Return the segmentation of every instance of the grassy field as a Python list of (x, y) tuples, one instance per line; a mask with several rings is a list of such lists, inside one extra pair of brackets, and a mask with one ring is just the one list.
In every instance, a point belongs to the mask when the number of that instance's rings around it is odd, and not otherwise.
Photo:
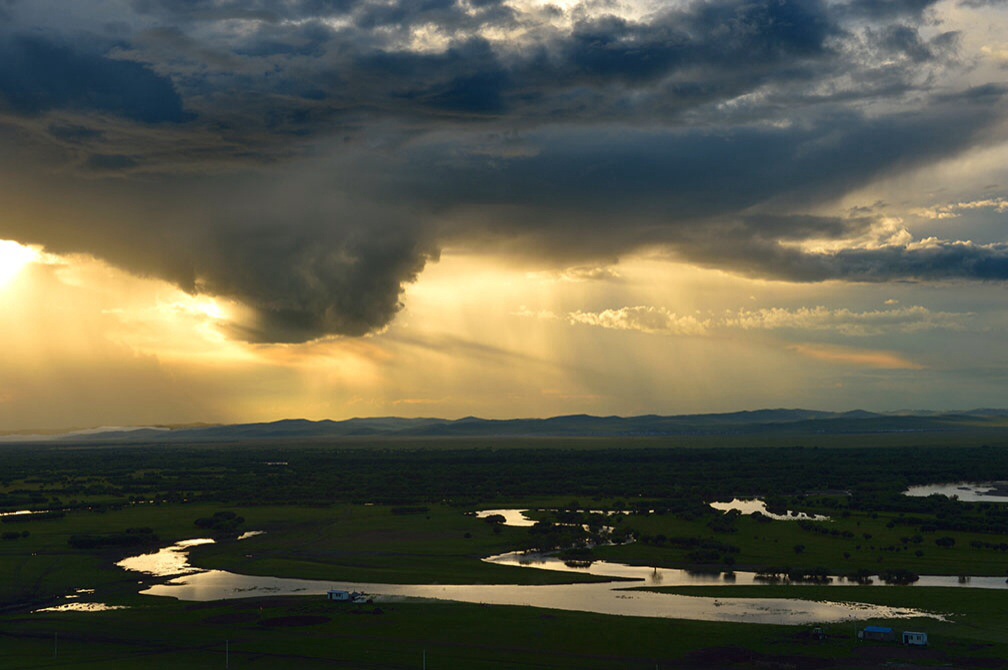
[[(826, 641), (812, 640), (807, 628), (628, 618), (524, 608), (404, 601), (338, 609), (320, 599), (298, 598), (190, 604), (138, 595), (140, 576), (114, 567), (119, 558), (213, 532), (195, 522), (225, 511), (243, 518), (231, 531), (260, 530), (266, 533), (240, 542), (225, 538), (190, 552), (193, 565), (250, 574), (364, 582), (536, 584), (579, 580), (578, 575), (487, 564), (478, 559), (545, 540), (528, 529), (494, 526), (471, 515), (474, 509), (507, 506), (555, 509), (659, 509), (657, 514), (612, 515), (606, 522), (637, 542), (594, 548), (594, 558), (667, 567), (824, 569), (834, 574), (902, 568), (921, 574), (1004, 576), (1008, 566), (1006, 506), (905, 498), (898, 493), (910, 482), (969, 479), (1008, 469), (1008, 453), (992, 447), (912, 450), (714, 449), (660, 450), (661, 441), (634, 442), (634, 449), (615, 449), (616, 441), (519, 441), (498, 444), (484, 440), (480, 450), (371, 445), (364, 451), (279, 445), (244, 448), (69, 448), (0, 452), (0, 493), (5, 509), (46, 508), (65, 511), (53, 516), (0, 523), (0, 667), (221, 667), (228, 641), (231, 667), (419, 667), (426, 649), (429, 668), (720, 668), (934, 666), (1006, 667), (1008, 618), (1001, 609), (1005, 593), (963, 589), (760, 587), (758, 592), (719, 586), (716, 597), (772, 596), (876, 602), (950, 613), (948, 623), (906, 622), (931, 633), (936, 644), (925, 652), (856, 643), (853, 623), (829, 627)], [(834, 521), (811, 524), (725, 516), (704, 506), (707, 500), (786, 490), (774, 505), (829, 514)], [(86, 598), (131, 608), (103, 613), (30, 612), (80, 588), (98, 590)], [(808, 492), (847, 487), (851, 494), (824, 496)], [(554, 512), (534, 512), (538, 519), (561, 521)], [(914, 436), (887, 436), (882, 441), (913, 441)]]
[(77, 588), (112, 588), (136, 583), (136, 579), (114, 566), (114, 562), (131, 551), (110, 549), (87, 551), (73, 548), (69, 543), (71, 536), (78, 534), (101, 534), (123, 531), (129, 528), (148, 527), (155, 531), (162, 545), (196, 535), (194, 519), (211, 513), (215, 508), (196, 505), (138, 505), (107, 512), (72, 511), (59, 519), (28, 521), (0, 526), (5, 531), (30, 533), (27, 537), (0, 541), (0, 572), (5, 576), (0, 581), (0, 602), (7, 605), (44, 600), (71, 592)]
[[(1008, 552), (990, 548), (976, 548), (970, 543), (979, 542), (997, 545), (1008, 542), (1008, 534), (945, 531), (922, 533), (915, 527), (898, 524), (899, 515), (890, 513), (854, 513), (846, 517), (837, 516), (833, 521), (812, 523), (815, 529), (838, 532), (833, 534), (805, 530), (795, 521), (758, 521), (749, 516), (741, 516), (734, 522), (732, 532), (713, 532), (705, 520), (689, 521), (670, 515), (634, 516), (615, 520), (619, 526), (632, 528), (637, 535), (704, 538), (736, 546), (740, 551), (732, 556), (735, 569), (755, 570), (767, 566), (783, 567), (826, 568), (831, 574), (842, 575), (864, 569), (876, 575), (880, 570), (897, 568), (908, 569), (919, 574), (1005, 576), (1008, 572)], [(689, 550), (668, 545), (658, 546), (638, 542), (621, 546), (595, 548), (596, 558), (634, 564), (664, 567), (690, 566)], [(935, 540), (950, 537), (956, 541), (952, 547), (939, 546)]]
[[(852, 602), (905, 607), (946, 614), (947, 621), (927, 619), (874, 623), (896, 627), (902, 630), (922, 630), (928, 632), (938, 646), (945, 640), (971, 641), (979, 645), (990, 644), (1008, 659), (1008, 610), (1005, 606), (1007, 594), (1003, 591), (980, 589), (905, 586), (873, 586), (761, 585), (757, 586), (679, 587), (648, 587), (643, 590), (694, 596), (733, 598), (795, 598), (807, 600)], [(847, 625), (847, 631), (867, 624), (860, 622)]]
[[(227, 642), (231, 667), (273, 667), (294, 664), (307, 667), (417, 668), (426, 652), (429, 668), (501, 668), (804, 667), (869, 668), (896, 662), (912, 667), (964, 662), (981, 667), (1008, 667), (997, 660), (1008, 657), (1008, 616), (1002, 591), (911, 587), (718, 586), (663, 589), (686, 595), (726, 597), (781, 597), (885, 604), (948, 613), (949, 622), (928, 620), (897, 622), (898, 627), (930, 632), (933, 648), (924, 652), (855, 642), (854, 631), (867, 622), (829, 625), (825, 642), (811, 639), (808, 628), (615, 617), (525, 608), (405, 601), (366, 606), (337, 606), (315, 597), (188, 603), (136, 595), (136, 577), (111, 565), (119, 552), (85, 552), (67, 546), (72, 533), (100, 533), (140, 525), (154, 529), (163, 544), (200, 534), (193, 521), (221, 510), (217, 505), (138, 505), (102, 513), (74, 512), (61, 519), (14, 524), (31, 530), (30, 536), (0, 544), (0, 563), (18, 577), (0, 582), (20, 595), (57, 595), (81, 586), (99, 589), (95, 598), (131, 609), (98, 613), (52, 612), (28, 614), (22, 609), (0, 617), (0, 668), (220, 667)], [(469, 583), (536, 583), (569, 580), (569, 574), (487, 565), (477, 559), (522, 543), (526, 529), (493, 527), (455, 507), (439, 505), (401, 509), (375, 505), (336, 505), (329, 507), (256, 507), (231, 509), (245, 518), (243, 528), (267, 531), (247, 540), (204, 546), (193, 552), (193, 563), (245, 573), (363, 581)], [(759, 523), (742, 517), (733, 536), (744, 546), (739, 555), (776, 557), (775, 548), (809, 534), (790, 521)], [(620, 521), (667, 533), (711, 533), (698, 521), (684, 521), (668, 515), (649, 515)], [(658, 557), (675, 564), (678, 550), (637, 544), (603, 549), (639, 558)], [(886, 539), (888, 518), (851, 515), (844, 522)], [(837, 538), (813, 534), (805, 553), (816, 560)], [(959, 542), (958, 560), (961, 572), (977, 552)], [(36, 576), (30, 590), (25, 575)]]
[(83, 551), (68, 544), (73, 535), (117, 533), (132, 528), (150, 528), (158, 538), (157, 546), (165, 546), (183, 539), (207, 536), (207, 531), (196, 526), (194, 521), (224, 509), (244, 517), (243, 530), (263, 530), (267, 533), (240, 542), (226, 541), (193, 550), (193, 561), (201, 567), (227, 569), (248, 574), (403, 583), (550, 583), (586, 580), (590, 578), (482, 563), (480, 558), (512, 549), (524, 535), (523, 529), (493, 527), (479, 519), (444, 505), (430, 505), (421, 513), (395, 514), (389, 506), (339, 505), (320, 507), (225, 507), (201, 504), (169, 504), (161, 505), (135, 505), (104, 512), (73, 511), (61, 518), (2, 525), (29, 536), (0, 542), (0, 604), (43, 602), (80, 588), (135, 589), (137, 578), (113, 565), (119, 558), (154, 548), (109, 548)]
[(261, 535), (236, 543), (223, 543), (199, 547), (192, 552), (192, 562), (201, 567), (258, 575), (279, 575), (312, 579), (332, 579), (388, 583), (486, 584), (491, 583), (536, 584), (597, 580), (586, 576), (554, 573), (484, 563), (479, 559), (521, 546), (527, 534), (525, 529), (508, 527), (497, 528), (458, 509), (442, 505), (423, 506), (425, 512), (396, 515), (388, 506), (338, 505), (324, 509), (300, 508), (250, 508), (242, 511), (248, 528), (266, 531)]
[(507, 668), (603, 669), (700, 668), (868, 668), (900, 663), (902, 668), (947, 665), (953, 658), (977, 667), (1004, 667), (1005, 645), (936, 635), (931, 649), (921, 650), (856, 642), (853, 624), (828, 627), (826, 641), (812, 640), (809, 628), (616, 617), (515, 607), (497, 607), (429, 602), (402, 602), (369, 606), (335, 605), (319, 599), (291, 598), (188, 604), (151, 598), (151, 603), (124, 610), (90, 614), (56, 613), (0, 617), (0, 666), (7, 668), (163, 668), (276, 667), (421, 668), (425, 656), (428, 669), (497, 670)]

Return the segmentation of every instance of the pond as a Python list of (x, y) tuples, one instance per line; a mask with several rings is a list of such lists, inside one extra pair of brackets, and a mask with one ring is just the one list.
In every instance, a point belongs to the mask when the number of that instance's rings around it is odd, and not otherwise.
[(214, 539), (206, 538), (197, 538), (179, 542), (179, 543), (161, 549), (154, 553), (137, 555), (119, 561), (116, 565), (124, 569), (160, 577), (171, 576), (201, 571), (200, 569), (190, 565), (188, 561), (188, 549), (195, 546), (214, 543)]
[[(714, 509), (725, 512), (736, 510), (743, 514), (748, 515), (758, 512), (769, 518), (777, 520), (803, 520), (826, 521), (830, 520), (829, 516), (816, 514), (810, 515), (804, 512), (796, 512), (789, 510), (783, 515), (769, 512), (764, 501), (760, 499), (741, 499), (735, 498), (729, 502), (713, 502), (709, 505)], [(507, 509), (499, 509), (481, 510), (476, 512), (477, 518), (484, 518), (494, 515), (499, 515), (505, 518), (504, 526), (529, 527), (535, 525), (536, 521), (525, 516), (529, 509)], [(586, 510), (591, 513), (609, 516), (616, 514), (630, 514), (630, 511), (592, 510)]]
[(524, 527), (530, 527), (535, 525), (536, 521), (525, 516), (525, 512), (530, 511), (527, 509), (491, 509), (489, 510), (481, 510), (476, 512), (477, 518), (485, 518), (496, 515), (504, 517), (503, 525), (507, 526)]
[[(243, 575), (217, 570), (204, 571), (176, 560), (196, 544), (189, 540), (146, 557), (133, 557), (120, 563), (123, 567), (162, 577), (168, 561), (154, 556), (170, 554), (173, 567), (182, 574), (143, 590), (142, 594), (167, 596), (190, 601), (205, 601), (244, 597), (282, 595), (322, 595), (331, 589), (366, 592), (381, 603), (409, 597), (471, 603), (526, 606), (617, 615), (800, 625), (817, 622), (835, 622), (855, 619), (925, 617), (941, 619), (942, 615), (919, 610), (843, 602), (804, 601), (799, 599), (697, 597), (629, 590), (639, 586), (725, 583), (720, 575), (692, 575), (684, 571), (635, 567), (598, 561), (582, 571), (597, 575), (628, 578), (637, 581), (623, 581), (535, 586), (517, 585), (417, 585), (327, 581)], [(493, 563), (543, 569), (570, 569), (557, 559), (504, 554), (484, 559)], [(729, 583), (753, 583), (747, 573), (740, 573), (742, 580)]]
[(760, 499), (741, 499), (735, 498), (729, 502), (710, 502), (710, 507), (723, 512), (738, 511), (742, 514), (747, 515), (759, 513), (766, 517), (776, 520), (799, 520), (830, 521), (830, 516), (816, 514), (810, 515), (804, 512), (795, 512), (788, 509), (784, 515), (769, 512), (764, 501)]
[[(492, 563), (557, 571), (589, 574), (595, 576), (642, 580), (647, 586), (716, 586), (720, 585), (739, 586), (753, 585), (763, 586), (771, 583), (760, 579), (756, 572), (734, 571), (730, 573), (689, 571), (681, 569), (631, 565), (594, 560), (589, 566), (570, 565), (556, 556), (534, 553), (511, 552), (482, 559)], [(1008, 590), (1008, 584), (1003, 577), (985, 576), (962, 577), (958, 576), (923, 575), (911, 586), (930, 586)], [(871, 584), (858, 584), (835, 576), (828, 585), (839, 588), (860, 586), (886, 588), (877, 575), (873, 575)], [(794, 588), (801, 588), (801, 584), (795, 583)]]
[(0, 517), (13, 517), (33, 515), (54, 515), (61, 514), (66, 510), (51, 510), (47, 509), (39, 510), (32, 510), (27, 509), (23, 510), (0, 512)]
[(100, 612), (124, 609), (128, 609), (128, 607), (120, 605), (110, 605), (98, 602), (70, 602), (64, 604), (41, 608), (34, 610), (34, 612), (66, 612), (70, 611), (77, 612)]
[(913, 486), (904, 491), (903, 495), (914, 497), (925, 497), (937, 494), (967, 502), (1008, 502), (1008, 482), (990, 482), (982, 483), (956, 482)]

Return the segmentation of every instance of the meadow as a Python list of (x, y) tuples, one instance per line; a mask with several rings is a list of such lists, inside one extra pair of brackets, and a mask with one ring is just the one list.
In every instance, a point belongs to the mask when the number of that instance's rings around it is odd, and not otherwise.
[[(926, 651), (857, 643), (854, 623), (827, 626), (825, 641), (811, 638), (807, 627), (632, 618), (540, 609), (407, 600), (341, 608), (318, 597), (247, 599), (192, 604), (137, 593), (153, 580), (115, 567), (118, 559), (191, 537), (217, 536), (218, 542), (191, 550), (192, 564), (247, 574), (390, 583), (537, 584), (593, 579), (588, 576), (487, 564), (480, 558), (514, 549), (574, 550), (579, 558), (702, 570), (762, 570), (779, 574), (877, 574), (885, 569), (927, 574), (1004, 576), (1008, 567), (1007, 505), (902, 496), (906, 485), (1008, 477), (1008, 451), (1001, 444), (957, 445), (736, 446), (679, 445), (625, 441), (487, 441), (428, 446), (390, 441), (332, 445), (262, 444), (190, 447), (42, 445), (0, 448), (2, 509), (51, 510), (48, 514), (3, 517), (0, 547), (0, 667), (221, 667), (273, 667), (281, 665), (394, 668), (420, 667), (425, 655), (430, 668), (878, 667), (887, 662), (1005, 667), (1008, 645), (1000, 590), (805, 585), (678, 587), (675, 592), (695, 595), (714, 588), (718, 597), (779, 597), (877, 602), (947, 613), (949, 621), (911, 620), (898, 626), (930, 630), (934, 643)], [(793, 510), (830, 515), (831, 522), (786, 521), (717, 512), (707, 502), (760, 495), (773, 511)], [(528, 507), (540, 522), (535, 528), (516, 528), (477, 519), (475, 509)], [(77, 597), (127, 608), (106, 612), (35, 612), (82, 588), (95, 590)], [(238, 543), (233, 537), (247, 529), (266, 532)], [(604, 518), (588, 509), (621, 511)], [(617, 542), (589, 548), (599, 538)]]

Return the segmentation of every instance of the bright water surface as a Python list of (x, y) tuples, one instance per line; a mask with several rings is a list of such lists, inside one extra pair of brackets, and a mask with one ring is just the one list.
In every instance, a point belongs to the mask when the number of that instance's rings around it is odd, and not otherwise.
[(144, 554), (127, 558), (115, 564), (124, 569), (159, 576), (171, 576), (201, 571), (200, 569), (192, 566), (188, 563), (188, 549), (194, 546), (213, 543), (214, 539), (206, 538), (198, 538), (183, 541), (171, 546), (163, 548), (153, 554)]
[(796, 512), (789, 510), (783, 515), (771, 513), (767, 510), (765, 501), (758, 499), (741, 499), (735, 498), (729, 502), (713, 502), (709, 504), (711, 508), (725, 512), (736, 510), (745, 515), (749, 515), (758, 512), (767, 517), (776, 520), (803, 520), (826, 521), (830, 520), (829, 516), (816, 514), (810, 515), (804, 512)]
[[(767, 509), (765, 501), (758, 499), (740, 499), (736, 498), (729, 502), (713, 502), (709, 505), (716, 510), (725, 512), (736, 510), (743, 514), (748, 515), (758, 512), (769, 518), (777, 520), (804, 520), (827, 521), (831, 519), (827, 516), (816, 514), (812, 515), (802, 512), (794, 512), (788, 509), (787, 514), (782, 515), (770, 513)], [(505, 518), (504, 525), (509, 526), (526, 527), (535, 525), (535, 520), (528, 518), (525, 514), (529, 509), (493, 509), (475, 512), (478, 518), (485, 518), (492, 515), (500, 515)], [(618, 512), (602, 510), (588, 510), (592, 513), (611, 515)], [(630, 514), (626, 510), (623, 514)]]
[(966, 482), (933, 484), (909, 487), (903, 494), (914, 497), (925, 497), (936, 494), (942, 495), (950, 498), (955, 497), (962, 501), (971, 502), (1008, 502), (1008, 495), (999, 495), (988, 492), (996, 490), (995, 485), (1007, 486), (1005, 482), (972, 483)]
[(939, 614), (910, 609), (840, 602), (816, 602), (793, 599), (733, 598), (697, 597), (626, 590), (637, 586), (731, 583), (753, 583), (751, 573), (738, 573), (735, 582), (725, 582), (720, 576), (694, 575), (684, 571), (636, 567), (598, 561), (588, 568), (576, 570), (569, 568), (557, 559), (506, 554), (485, 559), (489, 562), (533, 568), (585, 572), (602, 576), (627, 577), (638, 581), (534, 586), (514, 585), (409, 585), (310, 580), (242, 575), (219, 570), (203, 571), (173, 561), (194, 545), (191, 541), (152, 554), (125, 559), (120, 566), (158, 576), (167, 576), (168, 566), (183, 573), (164, 583), (148, 587), (142, 594), (174, 597), (181, 600), (200, 601), (271, 595), (320, 595), (333, 588), (369, 593), (380, 602), (402, 598), (423, 598), (482, 604), (516, 605), (620, 615), (706, 620), (790, 624), (843, 621), (853, 619), (922, 617), (943, 618)]
[(59, 605), (37, 609), (35, 612), (63, 612), (67, 611), (84, 612), (98, 612), (125, 609), (129, 608), (121, 605), (110, 605), (98, 602), (70, 602)]
[[(171, 577), (167, 582), (151, 586), (141, 593), (195, 601), (274, 595), (322, 595), (331, 588), (366, 592), (383, 601), (405, 598), (425, 598), (474, 603), (518, 605), (608, 614), (721, 621), (799, 624), (873, 618), (928, 617), (942, 619), (942, 615), (918, 610), (842, 602), (820, 602), (786, 599), (695, 597), (627, 590), (643, 586), (676, 586), (763, 585), (754, 573), (741, 571), (729, 574), (689, 572), (685, 570), (634, 566), (597, 560), (587, 567), (572, 567), (554, 556), (513, 552), (483, 559), (495, 564), (587, 574), (634, 581), (534, 586), (520, 585), (410, 585), (340, 582), (243, 575), (224, 571), (199, 569), (188, 564), (188, 548), (214, 542), (206, 537), (180, 542), (153, 553), (131, 557), (117, 563), (122, 568), (162, 578)], [(922, 576), (916, 585), (968, 588), (1008, 589), (1003, 577)], [(526, 510), (502, 509), (477, 512), (479, 518), (501, 513), (508, 525), (531, 525), (535, 523), (523, 515)], [(742, 513), (766, 512), (762, 500), (735, 500), (730, 503), (714, 503), (716, 509), (739, 509)], [(104, 607), (99, 603), (68, 603), (58, 608), (98, 611)], [(827, 519), (789, 512), (787, 516), (774, 516), (790, 520), (805, 518)], [(262, 531), (250, 531), (238, 539), (252, 538)], [(836, 578), (832, 584), (839, 587), (852, 584)]]
[(499, 515), (503, 516), (505, 520), (503, 526), (529, 527), (535, 525), (536, 521), (526, 517), (524, 513), (529, 509), (492, 509), (477, 511), (476, 514), (477, 518), (486, 518), (493, 515)]
[[(710, 573), (668, 568), (660, 568), (629, 565), (604, 561), (594, 561), (589, 567), (572, 567), (556, 556), (533, 553), (512, 552), (490, 557), (482, 560), (492, 563), (565, 572), (574, 572), (606, 577), (641, 580), (648, 586), (692, 586), (747, 585), (764, 586), (769, 582), (758, 579), (755, 572), (738, 571), (731, 573), (714, 572)], [(1008, 589), (1008, 584), (1003, 577), (967, 577), (923, 575), (914, 586), (937, 586), (963, 588)], [(835, 577), (829, 585), (837, 587), (864, 586)], [(873, 584), (884, 588), (884, 584), (875, 576)], [(795, 588), (801, 588), (802, 584), (790, 584)]]

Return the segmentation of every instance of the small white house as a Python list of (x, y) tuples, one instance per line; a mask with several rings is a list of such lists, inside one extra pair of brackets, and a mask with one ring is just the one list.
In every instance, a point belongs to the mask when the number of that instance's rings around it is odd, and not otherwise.
[(902, 634), (902, 641), (904, 645), (924, 647), (928, 645), (928, 637), (927, 633), (923, 632), (904, 631)]
[(350, 592), (343, 590), (329, 590), (327, 593), (327, 599), (331, 601), (351, 601), (351, 596)]

